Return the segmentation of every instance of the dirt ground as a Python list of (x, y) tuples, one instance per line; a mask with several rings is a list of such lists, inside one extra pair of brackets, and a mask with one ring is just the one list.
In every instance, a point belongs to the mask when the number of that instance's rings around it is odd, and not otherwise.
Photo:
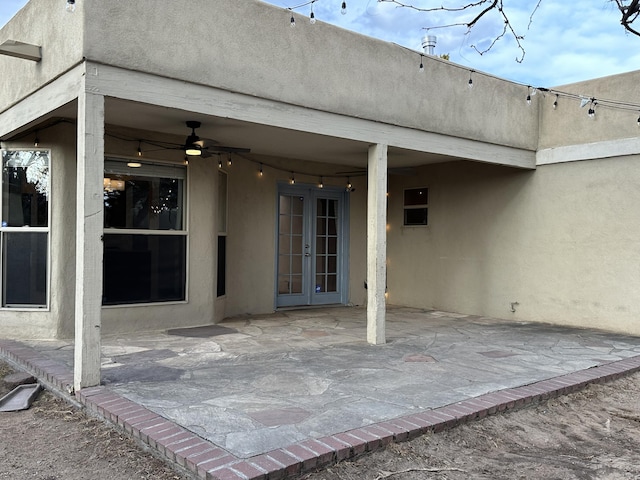
[[(121, 480), (141, 479), (168, 480), (183, 480), (189, 478), (180, 475), (150, 454), (145, 452), (129, 439), (99, 420), (90, 417), (48, 392), (42, 392), (29, 410), (15, 412), (0, 412), (0, 479), (23, 480), (75, 480), (98, 479)], [(3, 378), (14, 371), (6, 364), (0, 361), (0, 398), (11, 390)]]
[[(489, 417), (442, 433), (427, 435), (406, 443), (391, 445), (386, 450), (333, 466), (325, 470), (301, 476), (305, 480), (341, 480), (508, 479), (592, 479), (611, 480), (640, 478), (640, 373), (603, 385), (592, 385), (583, 391), (513, 412)], [(183, 480), (188, 478), (176, 473), (115, 430), (101, 422), (87, 416), (48, 393), (43, 393), (28, 411), (0, 413), (0, 479), (77, 480), (90, 478), (116, 480), (142, 479)], [(12, 370), (0, 361), (0, 397), (10, 391), (3, 379)]]

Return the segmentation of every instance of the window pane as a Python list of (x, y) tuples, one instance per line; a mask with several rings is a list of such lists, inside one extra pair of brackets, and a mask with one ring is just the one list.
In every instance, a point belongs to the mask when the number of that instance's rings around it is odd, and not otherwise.
[(227, 175), (222, 172), (218, 172), (218, 233), (226, 233), (227, 229)]
[(47, 270), (47, 240), (48, 234), (44, 232), (32, 233), (22, 233), (6, 232), (2, 234), (3, 246), (4, 278), (3, 277), (4, 291), (3, 306), (16, 306), (20, 305), (39, 306), (46, 306)]
[(218, 253), (217, 276), (217, 297), (225, 296), (226, 292), (226, 236), (218, 236)]
[(183, 208), (183, 196), (184, 180), (173, 178), (155, 178), (144, 176), (125, 175), (106, 173), (104, 180), (104, 228), (115, 228), (165, 230), (182, 230), (184, 213)]
[(427, 225), (428, 215), (428, 208), (418, 208), (416, 209), (405, 209), (404, 225)]
[(404, 206), (423, 205), (428, 205), (428, 188), (418, 188), (414, 189), (408, 189), (404, 191)]
[(17, 227), (27, 226), (40, 227), (48, 226), (49, 169), (49, 153), (42, 151), (3, 151), (2, 156), (3, 166), (2, 189), (2, 226)]
[(135, 303), (146, 303), (185, 300), (186, 268), (186, 236), (150, 235), (136, 235), (104, 234), (104, 272), (103, 305)]

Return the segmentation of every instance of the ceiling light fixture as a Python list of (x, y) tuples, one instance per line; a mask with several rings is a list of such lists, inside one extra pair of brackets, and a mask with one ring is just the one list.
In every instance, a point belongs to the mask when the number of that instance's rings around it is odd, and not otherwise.
[(201, 123), (198, 121), (187, 121), (186, 124), (187, 127), (192, 129), (191, 134), (186, 139), (184, 148), (186, 155), (191, 156), (198, 156), (202, 155), (202, 147), (197, 143), (201, 139), (195, 134), (195, 129), (200, 127)]

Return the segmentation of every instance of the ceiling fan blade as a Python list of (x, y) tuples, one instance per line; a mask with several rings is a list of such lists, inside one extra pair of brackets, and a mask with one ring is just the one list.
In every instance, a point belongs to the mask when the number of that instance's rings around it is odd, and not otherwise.
[(209, 146), (204, 149), (209, 151), (209, 152), (232, 153), (250, 153), (252, 149), (246, 148), (235, 147), (219, 146)]

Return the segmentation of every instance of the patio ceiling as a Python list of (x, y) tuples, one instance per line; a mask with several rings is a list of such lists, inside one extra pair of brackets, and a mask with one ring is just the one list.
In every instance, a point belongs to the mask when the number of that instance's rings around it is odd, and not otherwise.
[[(342, 138), (305, 132), (214, 116), (210, 116), (174, 109), (113, 98), (106, 98), (105, 121), (107, 125), (170, 135), (169, 142), (180, 142), (190, 133), (184, 122), (195, 119), (203, 124), (196, 133), (202, 138), (213, 140), (215, 144), (252, 149), (249, 155), (256, 158), (263, 157), (283, 158), (342, 165), (358, 170), (366, 171), (368, 143)], [(393, 147), (389, 147), (389, 167), (398, 169), (463, 159), (444, 155), (434, 154)], [(77, 120), (77, 102), (71, 102), (17, 131), (4, 140), (18, 140), (32, 131), (59, 119)]]

